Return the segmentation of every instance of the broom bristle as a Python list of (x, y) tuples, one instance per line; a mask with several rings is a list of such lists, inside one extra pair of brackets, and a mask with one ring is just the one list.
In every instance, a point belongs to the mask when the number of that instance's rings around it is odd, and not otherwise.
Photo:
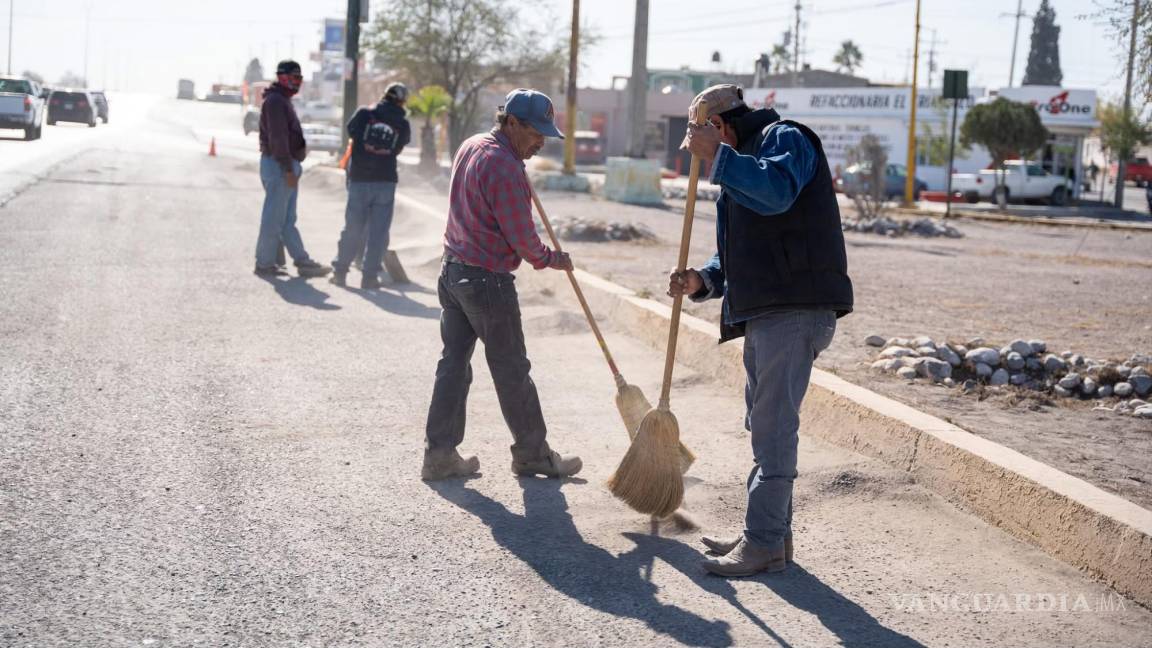
[(678, 423), (675, 416), (669, 410), (655, 409), (648, 412), (638, 427), (634, 440), (608, 484), (610, 491), (636, 511), (664, 518), (673, 513), (682, 503), (684, 490), (683, 485)]
[(626, 383), (619, 387), (616, 397), (616, 405), (629, 435), (630, 439), (634, 439), (637, 431), (646, 414), (653, 409), (650, 403), (643, 393), (637, 386)]
[[(635, 439), (637, 431), (646, 414), (653, 409), (650, 403), (638, 386), (624, 383), (617, 389), (616, 404), (621, 417), (628, 432), (630, 439)], [(692, 451), (681, 443), (679, 447), (681, 467), (681, 472), (685, 474), (694, 462), (696, 458)]]

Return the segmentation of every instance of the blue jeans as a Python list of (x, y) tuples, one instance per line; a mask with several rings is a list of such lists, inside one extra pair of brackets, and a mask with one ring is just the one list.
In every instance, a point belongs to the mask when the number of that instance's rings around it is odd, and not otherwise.
[(333, 262), (334, 271), (346, 273), (351, 262), (364, 252), (362, 271), (366, 276), (381, 273), (383, 256), (390, 242), (389, 233), (394, 213), (396, 182), (361, 182), (353, 181), (348, 183), (348, 196), (345, 214), (345, 223), (338, 246), (337, 258)]
[(831, 342), (836, 326), (835, 312), (829, 311), (806, 311), (801, 310), (766, 314), (747, 322), (744, 345), (744, 361), (747, 374), (746, 397), (747, 410), (746, 427), (751, 433), (754, 465), (748, 478), (748, 504), (744, 535), (750, 543), (774, 549), (781, 548), (785, 537), (791, 534), (793, 484), (797, 474), (799, 410), (808, 385), (814, 360)]
[[(265, 155), (260, 158), (260, 178), (266, 193), (261, 216), (260, 230), (256, 247), (256, 267), (269, 267), (276, 264), (278, 245), (282, 241), (288, 252), (297, 264), (308, 260), (309, 256), (304, 247), (300, 233), (296, 226), (297, 216), (296, 206), (298, 189), (288, 187), (284, 179), (284, 172), (274, 158)], [(302, 173), (302, 166), (294, 160), (292, 164), (293, 173), (299, 178)]]

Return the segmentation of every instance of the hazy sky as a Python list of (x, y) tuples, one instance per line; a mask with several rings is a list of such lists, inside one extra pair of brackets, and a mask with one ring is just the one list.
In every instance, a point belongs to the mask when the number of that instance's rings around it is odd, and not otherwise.
[[(250, 56), (259, 56), (267, 67), (278, 58), (293, 56), (307, 65), (308, 55), (320, 38), (321, 19), (344, 15), (345, 0), (198, 0), (194, 3), (165, 0), (0, 0), (0, 53), (6, 66), (9, 1), (14, 2), (13, 71), (35, 70), (53, 82), (67, 70), (84, 73), (86, 22), (88, 26), (88, 74), (95, 86), (172, 93), (177, 78), (190, 77), (202, 86), (216, 81), (235, 82)], [(685, 0), (651, 0), (649, 67), (711, 67), (711, 52), (720, 51), (724, 70), (749, 72), (757, 53), (769, 50), (794, 20), (793, 0), (732, 0), (708, 4)], [(816, 67), (833, 67), (831, 59), (841, 40), (853, 39), (865, 54), (861, 74), (875, 81), (900, 82), (909, 76), (915, 0), (808, 0), (803, 2), (803, 59)], [(1000, 14), (1014, 12), (1016, 0), (922, 0), (921, 86), (927, 83), (927, 54), (935, 29), (938, 69), (953, 67), (971, 70), (970, 85), (999, 86), (1007, 83), (1014, 19)], [(1123, 88), (1122, 66), (1113, 55), (1119, 48), (1107, 38), (1103, 25), (1077, 17), (1093, 10), (1093, 0), (1051, 0), (1061, 29), (1061, 60), (1066, 87), (1094, 88), (1106, 95), (1119, 93)], [(581, 85), (608, 86), (612, 76), (629, 74), (634, 4), (625, 0), (581, 0), (583, 22), (592, 24), (603, 40), (588, 54)], [(566, 0), (541, 0), (552, 12), (557, 30), (566, 30), (572, 5)], [(1016, 81), (1022, 78), (1030, 41), (1031, 19), (1021, 21)], [(1024, 12), (1034, 11), (1040, 0), (1024, 0)], [(939, 71), (932, 82), (939, 85)]]

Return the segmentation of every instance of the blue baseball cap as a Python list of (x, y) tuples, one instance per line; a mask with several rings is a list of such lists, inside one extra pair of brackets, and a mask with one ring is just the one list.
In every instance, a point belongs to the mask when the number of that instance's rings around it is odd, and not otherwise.
[(554, 123), (554, 110), (553, 103), (547, 95), (535, 90), (521, 88), (512, 91), (507, 95), (504, 104), (501, 108), (505, 113), (512, 115), (529, 124), (546, 137), (565, 138), (559, 130)]

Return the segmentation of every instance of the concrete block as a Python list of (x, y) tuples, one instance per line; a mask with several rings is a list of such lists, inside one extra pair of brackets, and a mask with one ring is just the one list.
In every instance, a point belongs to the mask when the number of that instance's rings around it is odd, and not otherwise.
[(659, 163), (653, 160), (613, 157), (607, 159), (605, 183), (603, 191), (605, 198), (619, 202), (644, 205), (663, 205), (663, 197), (660, 184), (661, 170)]

